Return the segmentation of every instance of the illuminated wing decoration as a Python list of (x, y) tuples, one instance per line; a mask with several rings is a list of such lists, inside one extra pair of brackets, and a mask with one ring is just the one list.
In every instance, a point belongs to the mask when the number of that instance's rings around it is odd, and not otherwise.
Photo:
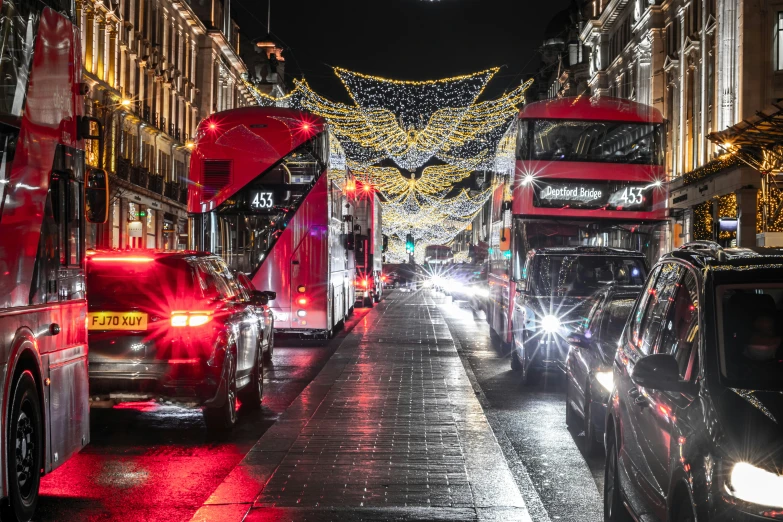
[[(373, 186), (384, 198), (384, 232), (390, 239), (389, 260), (406, 260), (404, 237), (410, 233), (417, 239), (417, 258), (423, 258), (423, 246), (427, 244), (446, 244), (467, 226), (491, 195), (494, 187), (472, 194), (459, 186), (476, 170), (491, 170), (504, 174), (513, 173), (516, 134), (511, 126), (532, 80), (493, 100), (477, 102), (487, 84), (497, 72), (495, 68), (464, 76), (424, 82), (391, 80), (335, 68), (334, 72), (344, 85), (354, 104), (334, 102), (315, 93), (305, 81), (295, 80), (295, 89), (284, 98), (274, 98), (260, 92), (250, 82), (244, 81), (260, 105), (296, 108), (324, 117), (345, 152), (340, 161), (349, 166), (356, 178)], [(437, 159), (444, 164), (427, 165)]]

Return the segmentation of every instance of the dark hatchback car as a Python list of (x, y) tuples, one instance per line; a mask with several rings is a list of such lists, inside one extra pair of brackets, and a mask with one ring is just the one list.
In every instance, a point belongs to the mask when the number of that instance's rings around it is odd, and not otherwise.
[(630, 311), (642, 289), (642, 286), (625, 286), (609, 285), (594, 296), (590, 310), (584, 324), (579, 326), (567, 339), (569, 347), (565, 365), (566, 371), (566, 423), (570, 428), (584, 431), (585, 437), (584, 453), (588, 455), (595, 454), (603, 449), (603, 434), (607, 403), (612, 387), (612, 367), (618, 343)]
[(617, 521), (636, 520), (665, 521), (770, 521), (783, 519), (783, 330), (783, 249), (723, 249), (715, 243), (692, 243), (663, 257), (653, 269), (624, 329), (614, 367), (614, 386), (606, 419), (605, 520)]
[(638, 252), (614, 248), (581, 246), (534, 249), (528, 253), (523, 266), (514, 269), (519, 275), (517, 282), (513, 316), (513, 333), (511, 357), (511, 368), (521, 372), (521, 379), (524, 384), (532, 373), (543, 370), (563, 371), (568, 349), (567, 337), (583, 322), (589, 312), (592, 296), (610, 284), (621, 285), (641, 285), (646, 277), (647, 267), (644, 255)]
[(190, 252), (112, 252), (95, 252), (87, 262), (88, 327), (90, 395), (95, 400), (127, 401), (163, 398), (181, 404), (203, 407), (205, 419), (210, 430), (231, 429), (237, 421), (237, 398), (251, 408), (260, 406), (262, 397), (264, 352), (269, 350), (271, 337), (265, 337), (266, 315), (263, 310), (272, 293), (250, 293), (240, 284), (220, 258), (209, 254)]

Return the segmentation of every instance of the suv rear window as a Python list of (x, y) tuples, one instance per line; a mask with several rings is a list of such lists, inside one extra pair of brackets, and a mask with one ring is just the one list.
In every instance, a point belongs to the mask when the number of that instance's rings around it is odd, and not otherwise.
[(90, 310), (157, 309), (163, 306), (176, 307), (175, 303), (194, 298), (193, 269), (186, 259), (179, 258), (171, 259), (163, 258), (148, 263), (91, 261), (87, 265), (87, 283), (88, 305)]
[(580, 254), (564, 255), (541, 254), (535, 257), (531, 280), (533, 287), (531, 291), (533, 295), (544, 296), (588, 296), (610, 283), (625, 285), (643, 285), (647, 276), (643, 258), (627, 256), (589, 255)]

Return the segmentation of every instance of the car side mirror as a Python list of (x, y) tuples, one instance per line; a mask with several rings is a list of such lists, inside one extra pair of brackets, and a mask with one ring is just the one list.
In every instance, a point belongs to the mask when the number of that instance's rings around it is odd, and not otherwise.
[(567, 342), (572, 345), (579, 347), (585, 348), (589, 348), (592, 344), (590, 339), (583, 333), (579, 332), (572, 332), (567, 338)]
[(266, 294), (267, 299), (270, 301), (275, 300), (276, 298), (276, 292), (272, 291), (265, 291), (262, 293)]
[(266, 292), (260, 291), (253, 291), (252, 296), (253, 302), (258, 305), (267, 305), (269, 300)]
[(635, 363), (631, 376), (631, 380), (637, 385), (654, 390), (672, 392), (695, 394), (698, 390), (697, 384), (686, 381), (680, 379), (679, 370), (679, 366), (676, 359), (671, 354), (652, 354), (641, 358)]

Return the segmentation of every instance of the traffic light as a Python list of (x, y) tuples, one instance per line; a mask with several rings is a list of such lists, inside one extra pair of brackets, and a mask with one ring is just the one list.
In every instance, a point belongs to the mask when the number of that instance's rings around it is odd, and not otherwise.
[(406, 237), (406, 252), (409, 253), (414, 253), (415, 247), (415, 242), (412, 234), (407, 234)]

